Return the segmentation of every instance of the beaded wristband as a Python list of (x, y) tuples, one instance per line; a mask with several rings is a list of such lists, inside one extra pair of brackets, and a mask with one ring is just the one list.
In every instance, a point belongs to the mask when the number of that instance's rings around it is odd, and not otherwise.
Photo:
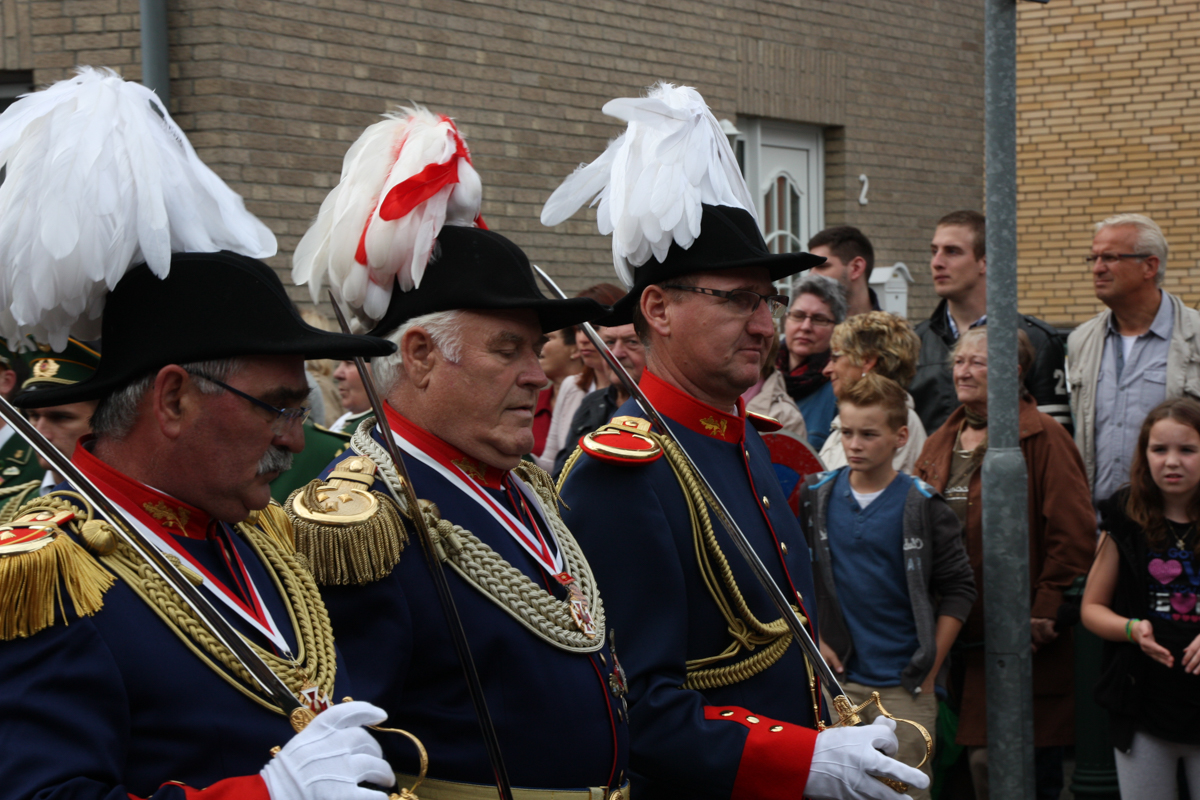
[(1132, 626), (1136, 623), (1140, 622), (1141, 620), (1137, 618), (1131, 618), (1127, 620), (1125, 628), (1125, 633), (1127, 640), (1131, 642), (1133, 641), (1132, 632)]

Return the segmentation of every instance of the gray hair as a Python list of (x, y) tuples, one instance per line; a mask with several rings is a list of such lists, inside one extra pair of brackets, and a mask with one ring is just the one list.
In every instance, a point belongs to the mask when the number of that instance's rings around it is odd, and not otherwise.
[[(96, 438), (124, 439), (130, 432), (139, 415), (139, 407), (154, 385), (158, 372), (156, 370), (130, 383), (99, 401), (91, 420), (92, 430)], [(240, 358), (230, 358), (181, 364), (177, 365), (190, 372), (199, 373), (214, 379), (225, 382), (244, 365)], [(202, 394), (215, 395), (222, 393), (224, 389), (208, 381), (197, 381), (197, 387)]]
[(1147, 216), (1134, 213), (1120, 213), (1109, 217), (1095, 224), (1093, 229), (1097, 233), (1104, 228), (1129, 225), (1137, 229), (1136, 248), (1138, 252), (1149, 253), (1158, 257), (1159, 265), (1155, 284), (1161, 286), (1164, 278), (1168, 256), (1168, 245), (1160, 226)]
[[(461, 310), (450, 310), (418, 316), (407, 321), (385, 338), (399, 347), (404, 336), (411, 328), (420, 327), (426, 330), (435, 346), (450, 363), (458, 363), (462, 355), (463, 336), (460, 324)], [(371, 369), (379, 391), (384, 396), (388, 395), (398, 383), (403, 359), (401, 352), (398, 348), (395, 354), (371, 360)]]
[(848, 307), (845, 288), (837, 280), (809, 272), (792, 290), (793, 303), (803, 294), (812, 294), (829, 306), (835, 323), (840, 323), (844, 321), (847, 315)]

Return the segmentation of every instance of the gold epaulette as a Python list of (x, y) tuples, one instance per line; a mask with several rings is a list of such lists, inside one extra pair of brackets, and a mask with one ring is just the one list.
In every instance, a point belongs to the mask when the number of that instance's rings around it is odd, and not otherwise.
[(350, 451), (334, 468), (324, 481), (315, 480), (291, 493), (284, 510), (293, 530), (295, 549), (306, 558), (318, 584), (323, 586), (344, 585), (364, 585), (384, 578), (394, 569), (409, 539), (397, 506), (386, 494), (371, 490), (378, 466), (369, 458)]
[(580, 446), (585, 453), (601, 460), (623, 464), (645, 464), (659, 459), (664, 451), (652, 431), (650, 422), (639, 417), (622, 416), (617, 417), (581, 439)]
[(103, 606), (103, 596), (116, 580), (87, 551), (73, 540), (66, 530), (68, 525), (102, 544), (106, 539), (105, 525), (56, 495), (37, 499), (22, 508), (11, 522), (0, 527), (0, 641), (27, 637), (53, 625), (59, 616), (67, 620), (60, 587), (64, 587), (77, 616), (91, 616)]

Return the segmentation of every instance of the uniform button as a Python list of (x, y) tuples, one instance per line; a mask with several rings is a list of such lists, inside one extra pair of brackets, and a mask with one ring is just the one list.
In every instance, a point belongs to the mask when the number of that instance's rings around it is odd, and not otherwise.
[(764, 506), (764, 508), (769, 509), (770, 507), (770, 502), (768, 497), (767, 496), (763, 496), (762, 498), (762, 502)]
[(784, 729), (782, 725), (776, 725), (769, 728), (770, 732), (780, 732)]
[(720, 716), (725, 717), (730, 717), (732, 716), (734, 712), (732, 711), (726, 710), (728, 711), (724, 711), (720, 712)]
[(786, 555), (788, 552), (788, 548), (786, 543), (781, 543), (780, 547), (783, 554)]
[(747, 716), (745, 720), (753, 724), (757, 724), (760, 720), (754, 716)]

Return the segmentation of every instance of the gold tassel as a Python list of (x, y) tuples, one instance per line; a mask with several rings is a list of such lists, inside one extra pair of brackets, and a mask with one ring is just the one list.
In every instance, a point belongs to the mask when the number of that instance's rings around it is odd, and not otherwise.
[(115, 578), (98, 564), (87, 552), (64, 533), (58, 533), (49, 544), (34, 551), (0, 557), (0, 640), (7, 641), (30, 636), (54, 624), (56, 607), (62, 610), (65, 622), (66, 611), (62, 599), (62, 586), (64, 586), (77, 616), (92, 616), (103, 606), (103, 594), (115, 583)]
[(293, 529), (296, 552), (305, 557), (318, 586), (365, 585), (379, 580), (390, 574), (398, 562), (408, 541), (408, 535), (396, 505), (384, 493), (372, 492), (378, 502), (378, 510), (367, 519), (346, 525), (323, 524), (303, 518), (295, 512), (295, 503), (303, 501), (304, 492), (313, 493), (320, 483), (316, 481), (296, 491), (290, 498), (285, 511)]
[(295, 552), (294, 532), (286, 511), (276, 501), (271, 500), (268, 506), (246, 520), (245, 524), (253, 525), (256, 518), (259, 528), (270, 536), (274, 542), (287, 552), (291, 553)]

